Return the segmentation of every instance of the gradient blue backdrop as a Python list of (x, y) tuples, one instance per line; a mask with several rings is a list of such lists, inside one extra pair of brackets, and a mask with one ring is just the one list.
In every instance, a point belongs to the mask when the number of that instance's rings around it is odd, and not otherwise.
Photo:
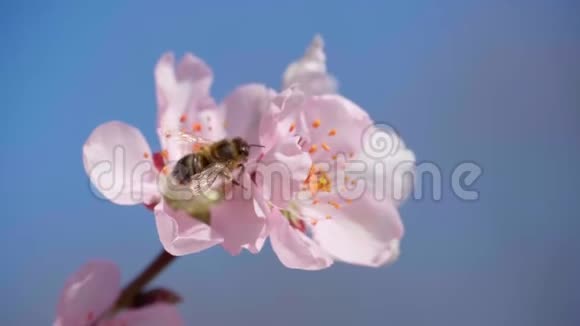
[[(408, 202), (402, 210), (406, 227), (402, 258), (393, 267), (370, 269), (339, 264), (324, 272), (304, 272), (284, 269), (267, 245), (261, 254), (231, 257), (219, 247), (179, 260), (155, 282), (177, 288), (187, 300), (179, 307), (190, 325), (264, 324), (289, 325), (578, 325), (580, 318), (579, 154), (580, 144), (580, 1), (372, 1), (316, 2), (303, 0), (278, 2), (172, 1), (1, 1), (0, 6), (1, 164), (0, 168), (1, 214), (0, 320), (2, 325), (47, 325), (52, 321), (57, 297), (67, 276), (92, 256), (117, 260), (127, 281), (160, 249), (152, 215), (141, 207), (119, 207), (92, 196), (81, 163), (81, 146), (93, 127), (116, 118), (140, 127), (154, 145), (155, 102), (152, 75), (155, 62), (164, 51), (192, 51), (208, 61), (216, 75), (213, 93), (219, 99), (240, 83), (257, 81), (277, 88), (286, 63), (301, 55), (314, 33), (321, 32), (326, 39), (330, 70), (340, 78), (342, 92), (366, 108), (376, 119), (394, 124), (421, 161), (432, 161), (442, 168), (445, 183), (442, 201), (427, 199)], [(453, 166), (464, 160), (476, 161), (485, 171), (475, 186), (482, 194), (478, 202), (462, 202), (451, 194), (448, 183)]]

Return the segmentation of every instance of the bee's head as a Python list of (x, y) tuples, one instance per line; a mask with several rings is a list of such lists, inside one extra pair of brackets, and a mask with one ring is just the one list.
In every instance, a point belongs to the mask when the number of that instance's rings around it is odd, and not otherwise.
[(249, 157), (250, 145), (243, 139), (239, 137), (237, 137), (233, 139), (234, 144), (238, 151), (239, 155), (246, 159)]

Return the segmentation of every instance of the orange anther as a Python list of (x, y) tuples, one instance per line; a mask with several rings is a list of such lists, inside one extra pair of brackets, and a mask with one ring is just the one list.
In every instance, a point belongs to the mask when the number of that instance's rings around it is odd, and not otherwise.
[(202, 128), (201, 124), (199, 123), (194, 123), (192, 127), (195, 132), (200, 132)]
[(295, 123), (292, 123), (289, 128), (289, 132), (293, 132), (294, 131), (296, 126), (295, 127)]
[(317, 146), (316, 144), (312, 144), (309, 150), (309, 153), (312, 154), (316, 152), (317, 150)]
[(340, 206), (337, 202), (333, 201), (328, 201), (328, 205), (329, 204), (336, 208), (337, 209), (341, 208), (340, 207)]
[(149, 159), (149, 155), (146, 151), (143, 155), (143, 157), (147, 159), (148, 157)]
[(321, 125), (321, 121), (318, 119), (317, 119), (313, 121), (312, 126), (312, 127), (317, 128)]
[(183, 113), (180, 117), (179, 121), (182, 123), (183, 123), (187, 120), (187, 116), (184, 114)]
[(328, 136), (334, 136), (336, 135), (336, 131), (335, 129), (331, 129), (328, 134)]
[(324, 150), (328, 152), (330, 149), (330, 148), (326, 143), (322, 143), (321, 146)]

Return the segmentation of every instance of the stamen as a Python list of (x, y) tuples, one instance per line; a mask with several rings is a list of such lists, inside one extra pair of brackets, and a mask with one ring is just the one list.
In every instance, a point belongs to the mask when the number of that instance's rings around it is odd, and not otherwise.
[(326, 173), (323, 172), (319, 177), (318, 180), (318, 191), (325, 192), (330, 192), (331, 190), (331, 184)]
[(202, 128), (201, 124), (199, 123), (194, 123), (192, 127), (195, 132), (200, 132)]
[(309, 184), (311, 180), (312, 177), (316, 178), (316, 174), (315, 176), (316, 170), (316, 168), (313, 164), (310, 168), (309, 172), (306, 179), (304, 180), (304, 184)]
[(184, 114), (183, 113), (180, 117), (179, 121), (182, 123), (186, 122), (187, 118), (188, 117)]
[(329, 220), (333, 217), (331, 215), (327, 215), (324, 217), (328, 220)]
[(334, 136), (336, 135), (336, 131), (335, 129), (331, 129), (328, 134), (328, 136)]
[(296, 126), (295, 123), (292, 123), (289, 128), (289, 132), (293, 132), (294, 131)]
[(328, 152), (330, 149), (330, 148), (326, 143), (322, 143), (321, 145), (324, 150)]
[(321, 125), (321, 121), (318, 119), (317, 119), (313, 121), (312, 126), (312, 127), (317, 128)]
[(149, 153), (145, 152), (143, 155), (143, 156), (145, 159), (149, 158)]
[(192, 151), (195, 153), (202, 151), (204, 148), (204, 146), (199, 143), (196, 143), (192, 145)]
[(316, 152), (317, 150), (317, 146), (316, 144), (312, 144), (309, 150), (309, 153), (312, 154)]
[(318, 220), (314, 219), (311, 220), (311, 225), (314, 226), (316, 226), (318, 222)]
[(319, 203), (320, 202), (316, 199), (315, 198), (312, 202), (312, 205), (315, 205)]
[(346, 199), (346, 203), (348, 204), (352, 204), (353, 200), (352, 202), (352, 199)]
[(161, 155), (165, 161), (166, 160), (168, 159), (168, 151), (165, 149), (161, 151)]
[(336, 155), (332, 155), (332, 159), (335, 160), (337, 159), (337, 155), (335, 154)]
[(335, 201), (328, 201), (328, 205), (329, 204), (337, 209), (340, 209), (340, 204), (339, 204)]
[(312, 195), (314, 195), (317, 193), (318, 189), (318, 179), (316, 175), (312, 175), (312, 176), (310, 180), (308, 189), (309, 189)]

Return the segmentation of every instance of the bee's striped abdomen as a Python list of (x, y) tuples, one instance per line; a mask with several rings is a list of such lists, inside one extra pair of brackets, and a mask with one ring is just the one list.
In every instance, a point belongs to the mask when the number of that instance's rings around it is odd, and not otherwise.
[(172, 175), (179, 184), (185, 184), (190, 181), (193, 176), (200, 171), (199, 166), (196, 162), (198, 161), (196, 154), (188, 154), (177, 161), (173, 170)]

